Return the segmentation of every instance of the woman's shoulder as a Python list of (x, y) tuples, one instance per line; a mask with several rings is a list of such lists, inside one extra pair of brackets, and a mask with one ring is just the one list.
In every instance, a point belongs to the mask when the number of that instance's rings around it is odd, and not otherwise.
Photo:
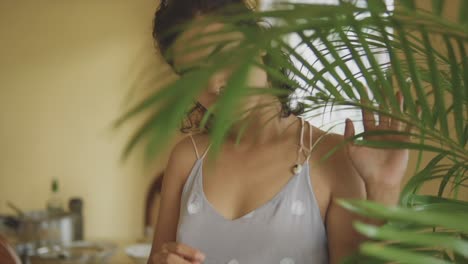
[[(346, 164), (350, 164), (347, 160), (347, 156), (346, 149), (344, 144), (344, 136), (339, 134), (328, 131), (323, 130), (320, 128), (311, 125), (312, 131), (312, 154), (315, 158), (320, 160), (320, 164), (324, 165), (326, 170), (335, 170), (339, 168), (337, 167), (343, 168)], [(309, 134), (304, 132), (304, 142), (309, 142)], [(336, 166), (336, 164), (341, 164), (341, 166)]]
[(362, 188), (362, 180), (356, 172), (347, 152), (344, 135), (343, 135), (322, 130), (314, 126), (313, 131), (315, 134), (313, 141), (314, 147), (312, 151), (313, 155), (315, 155), (315, 162), (321, 163), (320, 170), (327, 175), (328, 180), (331, 185), (332, 189), (341, 188), (348, 188), (348, 191), (356, 190), (360, 191)]
[[(305, 121), (309, 123), (311, 128), (312, 128), (312, 145), (316, 148), (313, 150), (320, 151), (329, 151), (331, 150), (338, 145), (342, 143), (344, 139), (343, 135), (342, 135), (328, 131), (326, 131), (320, 128), (313, 125), (310, 121)], [(308, 133), (304, 133), (304, 142), (309, 142), (310, 138), (309, 139), (310, 134)]]
[(205, 150), (209, 143), (209, 138), (207, 133), (201, 132), (195, 133), (188, 133), (183, 135), (177, 142), (172, 149), (171, 156), (179, 162), (187, 163), (191, 164), (197, 159), (196, 148), (200, 154)]
[(207, 141), (208, 143), (207, 136), (199, 133), (190, 135), (188, 134), (183, 134), (173, 146), (170, 152), (168, 161), (166, 165), (166, 174), (172, 175), (169, 177), (181, 184), (185, 182), (186, 178), (190, 173), (194, 165), (197, 160), (197, 157), (192, 138), (197, 146), (199, 153), (202, 153), (200, 149), (205, 146)]

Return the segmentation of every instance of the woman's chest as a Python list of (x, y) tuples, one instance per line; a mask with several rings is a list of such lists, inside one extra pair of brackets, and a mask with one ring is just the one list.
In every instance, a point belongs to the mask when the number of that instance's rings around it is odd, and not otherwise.
[[(316, 160), (310, 160), (307, 171), (303, 171), (300, 175), (294, 173), (292, 168), (295, 163), (295, 157), (270, 158), (264, 158), (257, 159), (253, 158), (245, 159), (241, 162), (230, 160), (218, 160), (215, 167), (210, 167), (206, 169), (201, 168), (202, 186), (205, 197), (217, 211), (227, 219), (236, 219), (266, 204), (277, 196), (283, 192), (295, 190), (288, 190), (288, 184), (296, 177), (309, 177), (310, 185), (302, 186), (299, 191), (310, 192), (314, 197), (318, 206), (322, 220), (324, 220), (330, 199), (330, 189), (326, 180), (328, 176), (316, 164)], [(301, 160), (301, 164), (304, 165), (305, 160)]]

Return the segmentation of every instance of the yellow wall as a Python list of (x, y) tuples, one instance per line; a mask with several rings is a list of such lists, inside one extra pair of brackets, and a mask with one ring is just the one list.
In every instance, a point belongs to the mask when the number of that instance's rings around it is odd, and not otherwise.
[(91, 238), (133, 239), (143, 236), (143, 209), (144, 197), (151, 174), (144, 172), (137, 156), (133, 156), (129, 162), (121, 163), (119, 159), (122, 148), (129, 135), (129, 126), (119, 131), (111, 130), (111, 124), (125, 106), (124, 99), (137, 78), (140, 86), (149, 86), (148, 78), (151, 73), (148, 69), (155, 68), (158, 64), (151, 37), (152, 16), (157, 2), (152, 0), (82, 0), (78, 1), (26, 0), (0, 1), (0, 214), (13, 213), (6, 206), (6, 199), (26, 210), (43, 208), (48, 197), (52, 177), (58, 177), (65, 202), (72, 196), (84, 197), (86, 237)]

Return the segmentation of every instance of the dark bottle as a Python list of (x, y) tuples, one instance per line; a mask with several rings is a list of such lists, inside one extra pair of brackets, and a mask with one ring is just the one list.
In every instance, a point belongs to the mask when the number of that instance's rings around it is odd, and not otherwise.
[(73, 227), (74, 232), (73, 236), (73, 240), (83, 240), (84, 238), (83, 217), (83, 202), (81, 198), (71, 198), (69, 201), (69, 209), (73, 217)]

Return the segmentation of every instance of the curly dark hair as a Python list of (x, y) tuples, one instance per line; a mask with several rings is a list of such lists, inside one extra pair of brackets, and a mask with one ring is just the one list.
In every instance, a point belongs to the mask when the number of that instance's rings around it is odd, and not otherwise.
[[(174, 30), (175, 27), (182, 25), (191, 21), (198, 15), (211, 14), (216, 14), (229, 15), (233, 12), (254, 12), (253, 6), (249, 5), (245, 0), (162, 0), (155, 14), (152, 34), (158, 48), (170, 66), (174, 69), (173, 62), (171, 56), (167, 56), (168, 49), (182, 32), (181, 30)], [(300, 85), (291, 85), (291, 82), (286, 83), (270, 76), (267, 77), (274, 87), (278, 87), (287, 91), (285, 94), (277, 96), (281, 104), (281, 117), (289, 117), (291, 114), (298, 115), (302, 114), (304, 111), (303, 105), (299, 103), (295, 108), (291, 107), (291, 96)], [(190, 131), (199, 129), (201, 119), (207, 110), (204, 106), (197, 102), (188, 112), (186, 118), (181, 125), (181, 131), (185, 133)], [(239, 23), (257, 28), (260, 31), (269, 30), (265, 27), (260, 25), (258, 20), (244, 20)], [(263, 63), (270, 67), (274, 67), (278, 59), (267, 53), (262, 58)], [(287, 68), (277, 66), (280, 72), (289, 80), (296, 83), (291, 77), (292, 73)], [(280, 51), (282, 61), (290, 62), (288, 55)], [(211, 115), (204, 129), (208, 129), (213, 118)], [(226, 9), (225, 6), (235, 7), (237, 8)]]

